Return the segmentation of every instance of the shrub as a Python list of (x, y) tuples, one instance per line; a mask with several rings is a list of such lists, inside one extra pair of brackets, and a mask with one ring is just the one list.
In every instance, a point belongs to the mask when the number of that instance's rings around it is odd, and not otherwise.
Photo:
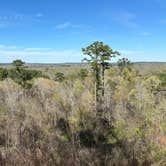
[(161, 85), (164, 86), (166, 86), (166, 73), (160, 73), (158, 76), (161, 81)]
[(65, 77), (63, 73), (59, 72), (57, 72), (54, 77), (54, 80), (57, 81), (61, 82), (64, 81)]
[(30, 70), (22, 68), (18, 70), (17, 68), (13, 68), (9, 70), (8, 73), (10, 74), (8, 74), (11, 79), (12, 79), (17, 83), (23, 86), (24, 87), (29, 87), (29, 83), (28, 81), (32, 80), (34, 78), (42, 77), (42, 73), (40, 71), (34, 70)]
[(3, 81), (6, 77), (7, 79), (8, 74), (8, 70), (3, 68), (0, 68), (0, 81)]

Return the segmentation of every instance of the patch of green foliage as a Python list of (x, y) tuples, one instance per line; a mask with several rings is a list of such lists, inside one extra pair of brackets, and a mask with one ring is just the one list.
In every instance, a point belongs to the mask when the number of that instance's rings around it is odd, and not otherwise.
[(44, 77), (45, 77), (42, 73), (41, 71), (36, 70), (32, 70), (28, 69), (24, 66), (25, 62), (23, 62), (20, 60), (16, 60), (12, 62), (12, 64), (14, 67), (10, 69), (2, 68), (0, 68), (0, 81), (2, 81), (7, 78), (10, 78), (20, 85), (25, 88), (27, 88), (31, 87), (31, 83), (30, 82), (33, 78)]
[(4, 68), (0, 68), (0, 81), (2, 81), (8, 77), (8, 70)]
[(161, 84), (162, 86), (166, 86), (166, 73), (161, 73), (158, 75), (160, 80), (161, 80)]
[(63, 82), (65, 80), (65, 76), (64, 73), (60, 72), (56, 72), (58, 73), (55, 73), (54, 80), (59, 82)]
[(13, 68), (8, 71), (8, 76), (17, 83), (23, 86), (24, 87), (26, 87), (28, 82), (26, 81), (29, 81), (33, 79), (33, 78), (42, 77), (42, 73), (40, 71), (34, 70), (28, 70), (23, 68), (19, 70), (17, 68)]

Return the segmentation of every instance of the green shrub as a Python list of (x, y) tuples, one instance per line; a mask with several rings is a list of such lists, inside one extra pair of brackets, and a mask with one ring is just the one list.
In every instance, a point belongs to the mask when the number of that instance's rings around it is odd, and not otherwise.
[(160, 73), (159, 76), (160, 81), (161, 79), (161, 84), (162, 86), (166, 86), (166, 73)]
[(57, 81), (61, 82), (64, 81), (65, 77), (63, 73), (59, 72), (55, 73), (55, 75), (54, 80)]
[(0, 81), (3, 81), (6, 77), (7, 79), (8, 74), (8, 70), (3, 68), (0, 68)]
[(23, 86), (23, 87), (27, 87), (26, 86), (28, 82), (26, 81), (29, 81), (33, 79), (33, 78), (42, 77), (42, 73), (40, 71), (34, 70), (29, 70), (22, 68), (18, 70), (17, 68), (12, 68), (14, 69), (11, 69), (7, 72), (9, 72), (9, 77), (15, 81), (17, 83)]

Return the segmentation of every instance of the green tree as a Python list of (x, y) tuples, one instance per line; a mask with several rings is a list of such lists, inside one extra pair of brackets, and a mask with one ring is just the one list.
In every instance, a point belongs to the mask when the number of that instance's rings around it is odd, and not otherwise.
[(63, 82), (65, 78), (64, 73), (58, 72), (54, 74), (56, 75), (55, 76), (54, 80), (56, 81)]
[(119, 59), (117, 63), (119, 68), (121, 72), (125, 69), (123, 68), (127, 68), (130, 69), (133, 64), (131, 63), (129, 59), (125, 58), (121, 58), (123, 59)]
[(26, 63), (21, 60), (19, 58), (18, 60), (14, 60), (12, 63), (12, 65), (16, 67), (17, 70), (20, 70), (25, 64)]
[[(96, 104), (97, 106), (100, 99), (100, 96), (101, 94), (103, 99), (104, 95), (104, 90), (105, 74), (105, 70), (108, 69), (111, 58), (121, 54), (119, 52), (115, 51), (112, 49), (107, 45), (106, 45), (102, 42), (96, 41), (87, 47), (82, 49), (83, 53), (83, 54), (88, 56), (88, 58), (84, 58), (83, 60), (87, 62), (91, 65), (95, 79), (95, 90)], [(98, 92), (101, 90), (102, 90), (102, 93)]]
[(42, 73), (41, 71), (33, 70), (26, 69), (24, 65), (26, 63), (20, 60), (16, 60), (12, 62), (13, 66), (15, 67), (13, 68), (8, 71), (9, 75), (9, 77), (15, 81), (17, 83), (26, 88), (27, 86), (28, 88), (31, 87), (29, 82), (28, 81), (32, 80), (33, 78), (42, 77), (43, 77)]

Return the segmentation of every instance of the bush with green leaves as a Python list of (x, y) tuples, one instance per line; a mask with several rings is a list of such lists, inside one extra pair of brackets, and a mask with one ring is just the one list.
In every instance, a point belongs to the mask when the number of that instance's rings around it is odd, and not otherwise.
[(60, 72), (56, 72), (58, 73), (55, 73), (54, 80), (59, 82), (63, 82), (65, 78), (65, 77), (64, 73)]
[(0, 68), (0, 81), (2, 81), (8, 77), (8, 70), (4, 68)]
[(161, 85), (166, 87), (166, 73), (161, 73), (159, 74), (158, 75), (158, 76), (161, 81)]
[(42, 77), (43, 77), (42, 72), (37, 70), (32, 70), (28, 69), (23, 65), (26, 63), (20, 60), (16, 60), (12, 62), (12, 65), (15, 67), (7, 70), (8, 69), (1, 69), (3, 72), (2, 77), (5, 78), (9, 77), (10, 78), (16, 82), (17, 83), (24, 87), (29, 87), (30, 83), (28, 81), (32, 80), (33, 78)]
[(15, 81), (17, 83), (23, 86), (24, 87), (26, 86), (28, 82), (26, 81), (29, 81), (33, 79), (33, 78), (42, 77), (42, 73), (40, 71), (34, 70), (29, 70), (22, 68), (18, 70), (17, 68), (13, 68), (8, 71), (9, 73), (9, 77)]

